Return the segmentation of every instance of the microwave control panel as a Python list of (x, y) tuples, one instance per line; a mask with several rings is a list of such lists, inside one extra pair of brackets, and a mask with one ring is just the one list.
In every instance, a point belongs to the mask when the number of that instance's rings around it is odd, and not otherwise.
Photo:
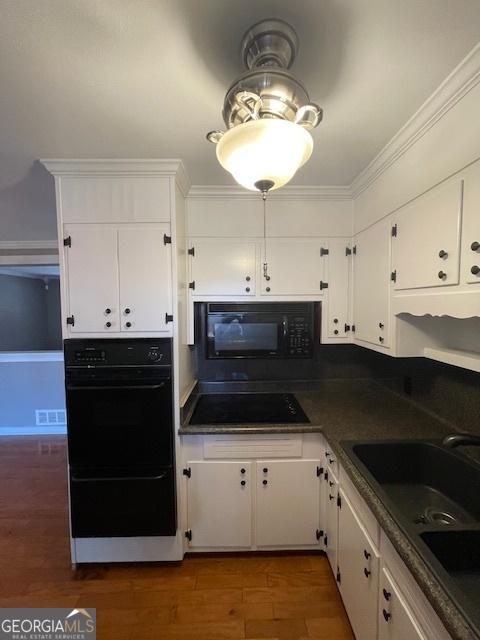
[(297, 316), (290, 319), (288, 323), (288, 338), (287, 351), (290, 356), (311, 356), (313, 347), (312, 340), (312, 332), (311, 319), (308, 317)]

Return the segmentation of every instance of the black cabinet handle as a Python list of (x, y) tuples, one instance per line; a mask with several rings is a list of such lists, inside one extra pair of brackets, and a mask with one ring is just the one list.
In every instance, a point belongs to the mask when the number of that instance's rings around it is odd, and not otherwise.
[(109, 328), (113, 325), (112, 324), (111, 322), (106, 322), (106, 327)]
[(364, 550), (364, 556), (366, 560), (369, 560), (371, 557), (371, 553), (370, 553), (366, 550)]
[(338, 318), (334, 318), (333, 322), (336, 324), (338, 324), (339, 321)]
[(439, 255), (440, 258), (447, 258), (449, 253), (442, 249), (443, 250), (440, 250), (438, 255)]
[(329, 486), (332, 487), (334, 486), (334, 482), (333, 481), (329, 481)]
[(246, 281), (249, 282), (250, 282), (251, 278), (250, 276), (246, 276)]
[(129, 308), (125, 308), (125, 309), (124, 313), (128, 315), (129, 313), (130, 315), (131, 309)]
[(480, 272), (480, 267), (477, 265), (475, 265), (471, 267), (471, 273), (474, 275), (478, 275)]
[(382, 343), (384, 342), (384, 338), (381, 336), (379, 336), (379, 342)]
[(266, 287), (266, 291), (269, 292), (270, 292), (271, 288), (270, 287)]
[(384, 609), (382, 610), (383, 616), (386, 622), (388, 622), (390, 620), (391, 616), (391, 614)]
[(130, 322), (126, 322), (125, 326), (128, 328), (130, 328), (132, 325), (132, 323)]
[(334, 500), (334, 497), (336, 497), (330, 494), (329, 495), (329, 499), (330, 501)]
[(475, 252), (479, 251), (480, 247), (480, 242), (476, 241), (474, 241), (471, 245), (471, 250)]
[(245, 486), (246, 485), (246, 481), (244, 480), (241, 481), (241, 486)]
[(340, 334), (339, 333), (339, 332), (336, 328), (334, 331), (335, 336), (336, 335)]
[(384, 323), (380, 322), (379, 321), (378, 327), (379, 325), (379, 328), (383, 330), (384, 328)]
[(383, 589), (383, 595), (386, 601), (389, 601), (391, 597), (391, 593), (389, 592), (384, 588)]
[(105, 312), (107, 315), (111, 313), (111, 309), (110, 308), (107, 308), (106, 307)]
[(439, 271), (438, 274), (438, 278), (443, 280), (446, 279), (447, 275), (444, 271)]
[(263, 468), (263, 473), (268, 473), (268, 468), (264, 467), (266, 468)]
[(245, 468), (241, 468), (240, 472), (242, 473), (240, 474), (245, 474), (246, 472)]
[(263, 485), (267, 485), (268, 483), (268, 481), (267, 480), (263, 480)]
[(246, 287), (246, 292), (250, 292), (250, 287)]
[(370, 572), (367, 568), (364, 568), (364, 574), (367, 579), (368, 579), (371, 574), (371, 570)]

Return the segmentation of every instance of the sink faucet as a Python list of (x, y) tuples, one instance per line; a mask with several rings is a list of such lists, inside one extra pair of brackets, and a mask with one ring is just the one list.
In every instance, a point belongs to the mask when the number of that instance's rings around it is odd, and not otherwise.
[(459, 446), (474, 445), (480, 446), (480, 437), (472, 434), (464, 433), (456, 433), (447, 435), (442, 441), (443, 445), (448, 448), (454, 448)]

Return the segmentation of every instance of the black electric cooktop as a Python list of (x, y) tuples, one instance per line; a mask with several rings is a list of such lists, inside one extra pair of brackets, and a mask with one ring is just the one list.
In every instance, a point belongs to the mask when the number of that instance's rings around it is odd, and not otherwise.
[(195, 408), (189, 424), (194, 425), (207, 424), (211, 425), (222, 424), (279, 424), (306, 423), (310, 422), (294, 395), (289, 393), (237, 393), (233, 394), (208, 394), (200, 397)]

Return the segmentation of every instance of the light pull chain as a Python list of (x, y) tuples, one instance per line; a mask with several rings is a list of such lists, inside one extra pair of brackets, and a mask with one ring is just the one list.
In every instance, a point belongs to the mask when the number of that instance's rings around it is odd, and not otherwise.
[(270, 276), (268, 274), (267, 246), (266, 222), (266, 203), (268, 190), (262, 190), (263, 209), (264, 243), (264, 255), (263, 270), (263, 274), (264, 278), (268, 281), (270, 280)]

